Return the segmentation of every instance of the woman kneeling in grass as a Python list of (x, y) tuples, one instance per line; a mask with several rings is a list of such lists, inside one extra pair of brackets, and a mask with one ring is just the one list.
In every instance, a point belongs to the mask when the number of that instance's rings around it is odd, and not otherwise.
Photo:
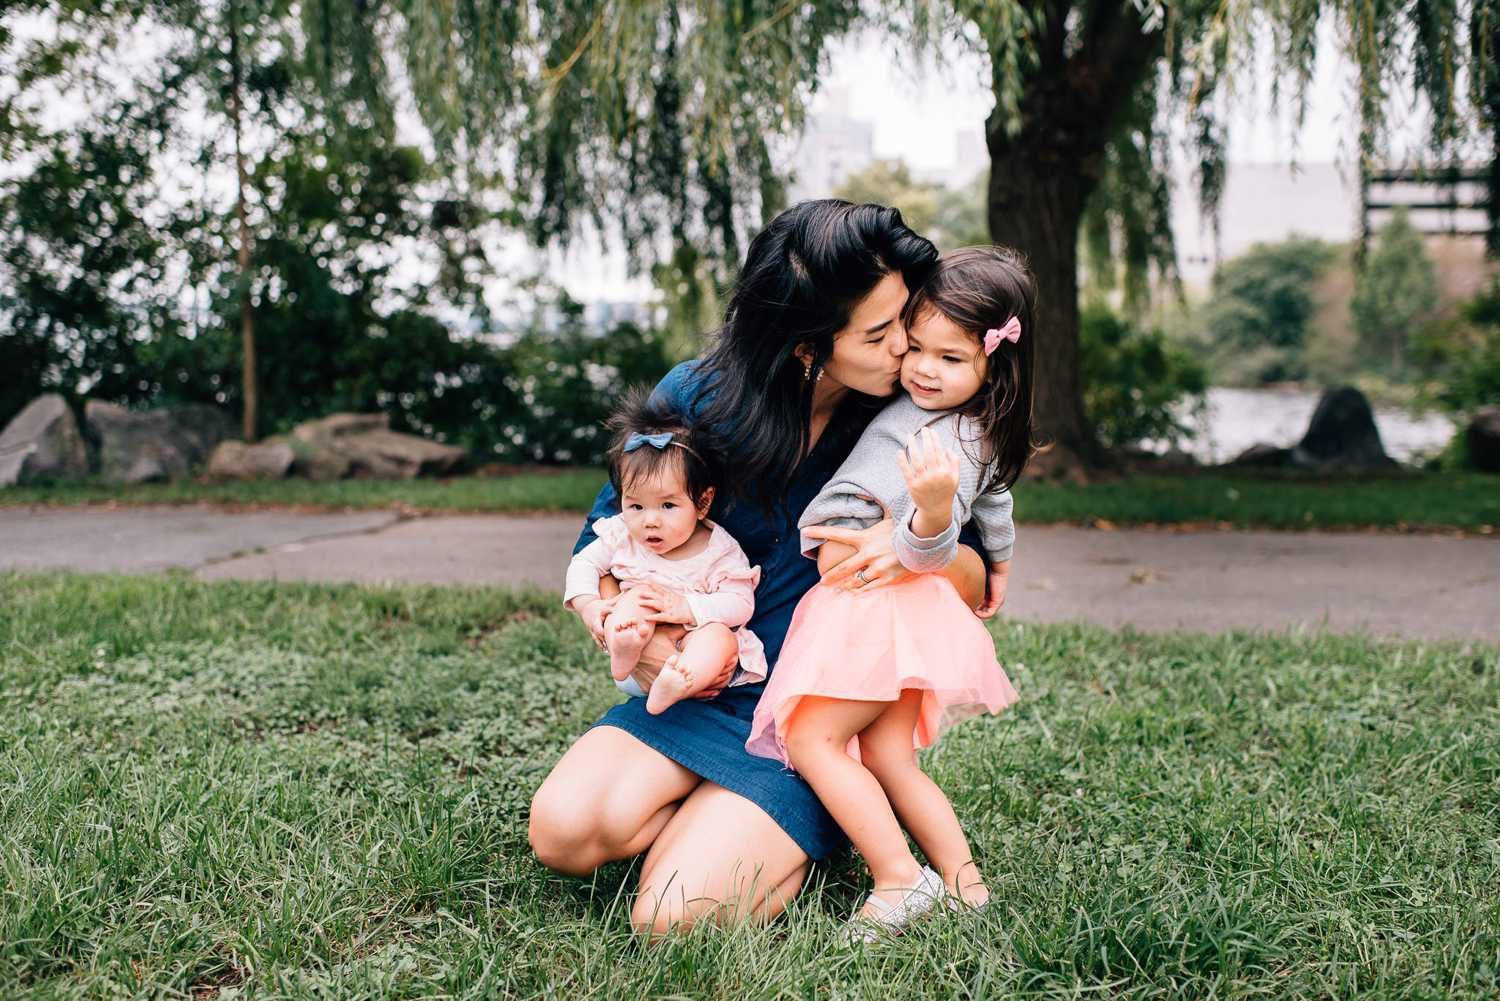
[[(893, 208), (820, 199), (783, 211), (752, 243), (714, 347), (706, 357), (677, 366), (655, 389), (679, 412), (714, 429), (727, 443), (726, 467), (733, 471), (738, 498), (716, 497), (710, 515), (762, 570), (749, 627), (762, 641), (772, 672), (795, 605), (820, 579), (816, 563), (801, 556), (797, 517), (840, 466), (871, 419), (894, 393), (908, 344), (901, 318), (910, 290), (924, 282), (938, 258), (934, 245), (911, 231)], [(749, 754), (744, 746), (763, 685), (743, 685), (704, 698), (684, 700), (653, 716), (637, 698), (613, 707), (569, 749), (537, 791), (530, 813), (530, 842), (540, 861), (557, 871), (584, 876), (609, 861), (646, 853), (631, 921), (641, 932), (658, 933), (708, 914), (719, 920), (773, 917), (799, 889), (811, 863), (845, 844), (844, 835), (806, 782), (774, 760)], [(909, 575), (893, 551), (890, 522), (866, 530), (819, 528), (820, 537), (850, 545), (854, 553), (821, 578), (825, 586), (868, 587), (897, 582)], [(984, 603), (986, 568), (977, 533), (969, 526), (945, 575), (970, 608)], [(685, 634), (681, 626), (661, 623), (632, 675), (644, 691)], [(606, 485), (586, 522), (620, 514), (617, 493)], [(574, 551), (595, 538), (586, 526)]]

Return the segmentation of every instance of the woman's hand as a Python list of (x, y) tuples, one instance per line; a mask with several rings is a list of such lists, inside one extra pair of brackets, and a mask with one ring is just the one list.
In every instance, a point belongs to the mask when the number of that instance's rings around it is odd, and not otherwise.
[(599, 649), (606, 649), (604, 626), (605, 621), (618, 602), (618, 594), (610, 598), (587, 598), (575, 599), (573, 606), (592, 635)]
[(831, 526), (814, 526), (803, 531), (808, 537), (846, 544), (856, 551), (824, 574), (821, 581), (824, 585), (850, 591), (859, 591), (900, 582), (911, 575), (895, 555), (891, 542), (894, 523), (888, 518), (867, 529), (860, 530)]
[(662, 623), (672, 623), (692, 626), (697, 624), (696, 617), (683, 594), (675, 591), (647, 585), (637, 589), (638, 600), (642, 608), (652, 613), (646, 616), (647, 621)]
[(990, 565), (987, 573), (988, 595), (984, 604), (974, 613), (983, 620), (993, 617), (1005, 601), (1010, 569), (1010, 560)]

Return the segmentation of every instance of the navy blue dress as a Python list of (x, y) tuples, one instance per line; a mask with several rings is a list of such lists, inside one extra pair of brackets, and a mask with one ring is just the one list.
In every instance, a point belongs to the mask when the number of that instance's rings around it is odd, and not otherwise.
[[(755, 707), (764, 687), (763, 683), (727, 689), (713, 699), (686, 699), (655, 716), (646, 713), (644, 698), (632, 698), (610, 709), (595, 725), (620, 728), (689, 770), (756, 803), (813, 859), (821, 859), (846, 843), (845, 836), (804, 779), (775, 760), (749, 754), (745, 748)], [(819, 578), (816, 562), (801, 555), (796, 520), (841, 464), (874, 411), (846, 408), (837, 416), (838, 433), (824, 433), (796, 471), (780, 510), (770, 515), (754, 502), (742, 500), (726, 506), (717, 499), (709, 516), (733, 536), (762, 575), (755, 593), (755, 612), (747, 625), (763, 642), (768, 663), (773, 670), (796, 605)], [(678, 365), (655, 387), (691, 419), (702, 410), (703, 380), (697, 376), (697, 360)], [(617, 493), (608, 482), (598, 495), (574, 550), (575, 554), (596, 538), (591, 528), (596, 519), (620, 513)], [(976, 531), (965, 525), (960, 541), (983, 553)]]

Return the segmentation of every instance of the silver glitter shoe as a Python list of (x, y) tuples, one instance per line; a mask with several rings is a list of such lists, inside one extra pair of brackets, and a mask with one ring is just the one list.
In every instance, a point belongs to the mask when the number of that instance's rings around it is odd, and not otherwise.
[(941, 877), (929, 867), (923, 865), (916, 886), (906, 890), (898, 903), (890, 904), (872, 894), (865, 902), (875, 910), (873, 914), (856, 913), (846, 926), (843, 938), (847, 944), (872, 943), (887, 935), (899, 934), (904, 928), (945, 899), (946, 893)]

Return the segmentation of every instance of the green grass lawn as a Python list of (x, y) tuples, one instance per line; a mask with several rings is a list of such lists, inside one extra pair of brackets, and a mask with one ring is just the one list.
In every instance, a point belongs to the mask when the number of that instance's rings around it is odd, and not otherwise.
[[(1222, 522), (1234, 526), (1286, 529), (1374, 527), (1494, 531), (1500, 524), (1500, 477), (1456, 474), (1330, 479), (1202, 473), (1179, 476), (1141, 476), (1086, 485), (1023, 483), (1015, 487), (1017, 519), (1031, 524), (1104, 521), (1120, 525)], [(218, 484), (189, 482), (121, 487), (96, 483), (0, 489), (0, 506), (36, 504), (194, 504), (302, 506), (317, 508), (401, 508), (425, 512), (585, 512), (605, 477), (601, 470), (570, 469), (488, 478), (404, 481), (281, 482)]]
[(631, 938), (626, 919), (635, 865), (618, 862), (586, 881), (557, 877), (537, 866), (524, 841), (528, 796), (570, 740), (617, 696), (586, 634), (545, 595), (488, 590), (196, 583), (181, 577), (9, 576), (0, 588), (0, 997), (206, 997), (232, 987), (254, 997), (858, 998), (1101, 997), (1494, 997), (1500, 989), (1500, 649), (1300, 635), (1207, 637), (997, 624), (996, 641), (1024, 700), (1006, 715), (964, 723), (924, 758), (963, 818), (998, 900), (993, 918), (934, 917), (890, 945), (861, 954), (838, 947), (839, 926), (866, 887), (854, 859), (837, 856), (783, 918), (765, 928), (701, 929), (650, 947)]

